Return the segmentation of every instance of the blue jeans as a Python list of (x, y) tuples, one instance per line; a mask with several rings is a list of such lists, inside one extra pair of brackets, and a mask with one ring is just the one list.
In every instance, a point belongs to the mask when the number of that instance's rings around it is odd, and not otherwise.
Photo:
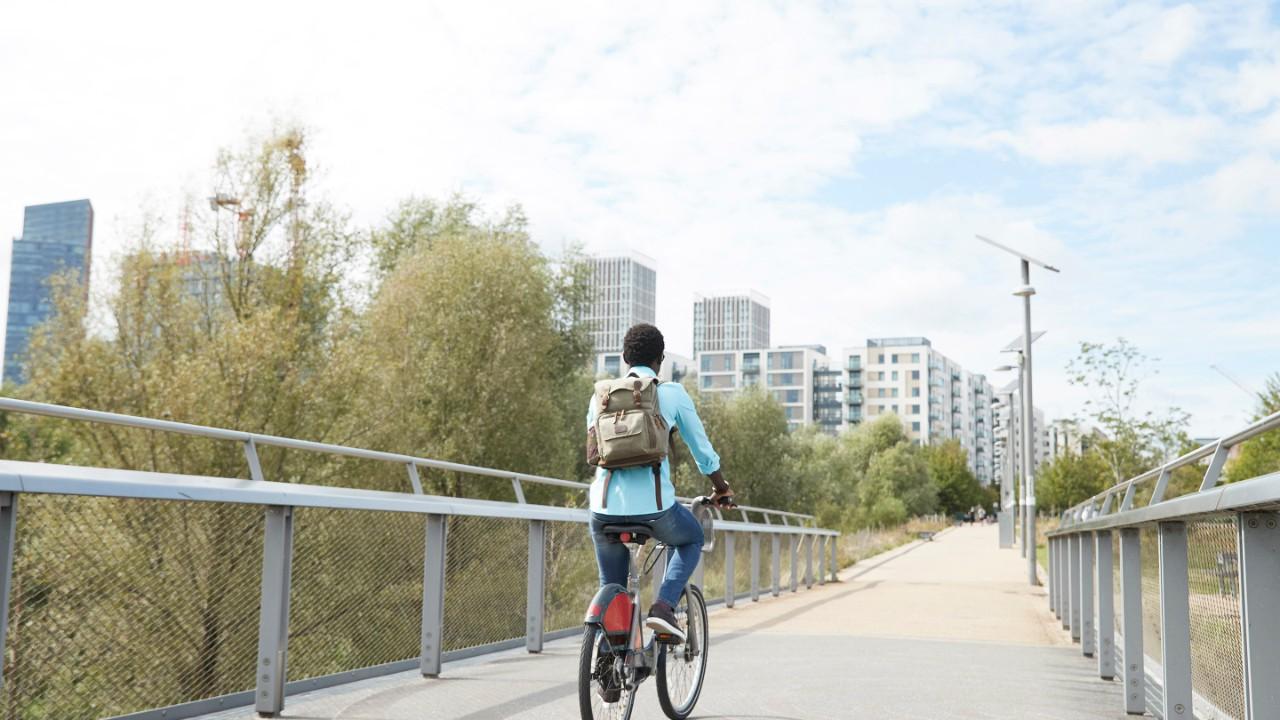
[(669, 555), (665, 576), (659, 590), (659, 599), (673, 607), (677, 604), (683, 589), (691, 577), (699, 561), (704, 538), (701, 526), (685, 506), (678, 503), (664, 511), (656, 514), (628, 516), (592, 514), (590, 525), (599, 570), (601, 586), (611, 583), (626, 586), (630, 552), (624, 544), (612, 541), (600, 532), (605, 524), (644, 524), (651, 528), (653, 538), (668, 545), (672, 551)]

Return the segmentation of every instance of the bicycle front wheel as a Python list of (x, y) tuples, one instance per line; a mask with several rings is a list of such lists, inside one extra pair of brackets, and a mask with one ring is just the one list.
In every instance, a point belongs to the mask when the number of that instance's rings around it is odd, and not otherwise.
[(588, 625), (585, 629), (580, 654), (578, 690), (581, 720), (629, 720), (635, 701), (634, 689), (626, 687), (630, 680), (629, 673), (624, 669), (625, 653), (615, 653), (611, 651), (602, 629), (597, 626)]
[(686, 639), (678, 644), (666, 644), (661, 647), (657, 663), (657, 689), (660, 704), (665, 714), (673, 720), (683, 720), (689, 716), (699, 698), (706, 672), (709, 645), (708, 618), (705, 602), (699, 587), (688, 585), (675, 609), (677, 617), (684, 623)]

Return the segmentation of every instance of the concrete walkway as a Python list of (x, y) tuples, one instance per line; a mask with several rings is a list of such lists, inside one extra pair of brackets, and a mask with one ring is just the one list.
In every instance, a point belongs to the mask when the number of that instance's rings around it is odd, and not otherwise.
[[(1119, 684), (1097, 679), (1093, 661), (1084, 658), (1051, 618), (1043, 590), (1025, 586), (1025, 564), (1015, 551), (999, 550), (994, 526), (952, 528), (931, 542), (914, 543), (842, 571), (841, 582), (712, 613), (709, 677), (694, 717), (754, 719), (871, 718), (1057, 720), (1124, 717)], [(313, 720), (533, 719), (577, 717), (575, 677), (578, 639), (551, 642), (540, 656), (515, 651), (448, 665), (441, 680), (425, 680), (413, 672), (291, 697), (283, 717)], [(652, 681), (641, 688), (634, 718), (662, 718)], [(218, 714), (217, 718), (243, 720), (254, 714), (243, 711)]]

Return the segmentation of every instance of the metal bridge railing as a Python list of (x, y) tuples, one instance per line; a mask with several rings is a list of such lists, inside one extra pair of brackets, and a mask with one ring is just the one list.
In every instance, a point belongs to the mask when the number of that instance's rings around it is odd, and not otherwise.
[[(192, 435), (243, 444), (250, 480), (0, 460), (0, 657), (5, 657), (0, 717), (18, 720), (99, 718), (174, 719), (252, 704), (263, 715), (279, 714), (289, 694), (416, 668), (426, 677), (439, 674), (443, 661), (521, 646), (538, 653), (547, 639), (576, 632), (598, 579), (586, 529), (587, 510), (525, 502), (522, 483), (539, 483), (586, 490), (586, 484), (409, 456), (0, 398), (0, 410)], [(836, 531), (813, 527), (812, 516), (749, 506), (736, 518), (715, 521), (721, 536), (694, 576), (709, 598), (726, 604), (836, 579)], [(264, 478), (256, 449), (265, 445), (403, 464), (409, 492), (390, 492), (270, 481)], [(515, 502), (424, 495), (416, 470), (425, 467), (511, 480)]]
[[(1243, 429), (1117, 485), (1063, 513), (1060, 527), (1049, 534), (1049, 605), (1087, 657), (1096, 657), (1100, 678), (1123, 678), (1125, 711), (1140, 714), (1147, 710), (1168, 720), (1202, 718), (1246, 720), (1280, 717), (1280, 511), (1280, 472), (1225, 485), (1218, 484), (1231, 448), (1280, 426), (1279, 412)], [(1196, 472), (1198, 490), (1167, 498), (1175, 471)]]

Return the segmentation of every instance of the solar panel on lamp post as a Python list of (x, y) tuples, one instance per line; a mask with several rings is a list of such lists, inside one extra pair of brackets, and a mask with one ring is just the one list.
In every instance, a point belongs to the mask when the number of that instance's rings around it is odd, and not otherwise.
[(1030, 282), (1030, 266), (1033, 264), (1056, 273), (1058, 269), (984, 236), (975, 235), (978, 240), (1019, 258), (1022, 284), (1013, 294), (1023, 299), (1023, 323), (1024, 327), (1022, 339), (1022, 393), (1023, 417), (1029, 422), (1023, 433), (1023, 460), (1024, 476), (1023, 511), (1028, 564), (1029, 584), (1038, 586), (1036, 548), (1036, 513), (1034, 466), (1032, 459), (1032, 439), (1034, 435), (1034, 416), (1032, 390), (1032, 361), (1031, 346), (1034, 339), (1031, 329), (1031, 296), (1036, 293)]

